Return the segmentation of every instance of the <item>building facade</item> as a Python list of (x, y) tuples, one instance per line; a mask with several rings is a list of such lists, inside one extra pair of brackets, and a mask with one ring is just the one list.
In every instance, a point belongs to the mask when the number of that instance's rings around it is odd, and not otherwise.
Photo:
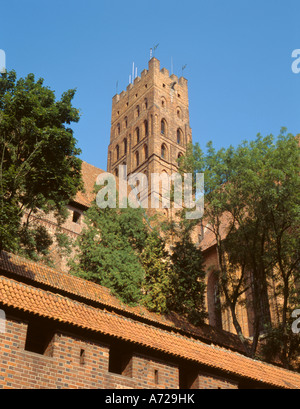
[(175, 389), (240, 389), (249, 388), (300, 389), (300, 374), (245, 357), (239, 339), (231, 334), (216, 330), (209, 326), (193, 327), (178, 316), (162, 317), (148, 312), (141, 307), (128, 307), (121, 304), (106, 288), (45, 266), (2, 252), (0, 256), (0, 310), (5, 312), (5, 329), (1, 325), (0, 340), (0, 388), (7, 389)]

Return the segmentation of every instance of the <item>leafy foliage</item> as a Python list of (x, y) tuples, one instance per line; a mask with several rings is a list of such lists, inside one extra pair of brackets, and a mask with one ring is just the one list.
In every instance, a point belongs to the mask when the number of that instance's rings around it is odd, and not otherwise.
[(139, 250), (143, 247), (147, 234), (140, 209), (116, 209), (112, 208), (100, 209), (95, 203), (85, 214), (85, 221), (87, 225), (82, 234), (78, 243), (79, 250), (77, 263), (72, 263), (72, 271), (79, 276), (107, 287), (126, 304), (133, 305), (141, 301), (142, 297), (142, 288), (144, 272), (139, 259)]
[(178, 223), (169, 225), (172, 237), (176, 237), (176, 241), (172, 248), (171, 260), (172, 264), (170, 279), (170, 295), (168, 303), (168, 308), (186, 317), (189, 321), (195, 325), (200, 325), (206, 317), (204, 298), (206, 288), (205, 279), (204, 261), (201, 249), (194, 244), (192, 240), (192, 232), (198, 220), (189, 220), (185, 218), (185, 210), (178, 212), (177, 219)]
[(170, 281), (170, 274), (171, 268), (169, 255), (165, 249), (165, 241), (160, 236), (158, 232), (155, 230), (149, 234), (145, 242), (144, 250), (141, 255), (141, 259), (142, 265), (145, 271), (145, 277), (143, 287), (144, 297), (143, 302), (146, 307), (151, 311), (159, 313), (166, 313), (168, 310), (168, 300), (171, 294)]
[[(21, 234), (28, 235), (29, 224), (22, 225), (22, 218), (25, 214), (30, 215), (39, 210), (46, 212), (54, 211), (57, 216), (62, 216), (66, 205), (81, 187), (81, 160), (77, 157), (81, 152), (76, 146), (76, 142), (70, 124), (79, 120), (79, 111), (72, 106), (72, 100), (75, 94), (75, 90), (70, 90), (64, 93), (59, 101), (55, 100), (54, 92), (47, 87), (43, 85), (43, 79), (35, 80), (34, 74), (29, 74), (25, 79), (21, 78), (17, 80), (15, 71), (0, 75), (0, 221), (0, 249), (5, 249), (11, 251), (18, 251), (22, 243)], [(23, 244), (27, 241), (28, 237), (23, 239)]]
[[(182, 158), (181, 167), (189, 168), (196, 172), (205, 172), (205, 226), (214, 234), (218, 255), (219, 281), (225, 301), (225, 305), (230, 309), (235, 329), (244, 343), (247, 354), (251, 356), (255, 355), (258, 339), (262, 331), (266, 332), (270, 331), (271, 320), (269, 304), (271, 295), (270, 284), (275, 288), (276, 296), (280, 296), (283, 301), (279, 306), (280, 320), (280, 327), (283, 335), (281, 341), (285, 339), (281, 355), (283, 364), (288, 365), (288, 312), (300, 302), (295, 295), (295, 289), (299, 288), (299, 193), (300, 189), (299, 170), (299, 139), (283, 130), (276, 140), (272, 135), (263, 138), (260, 134), (254, 141), (243, 143), (235, 148), (231, 147), (216, 151), (209, 142), (205, 155), (198, 145), (190, 147), (186, 158)], [(246, 291), (251, 291), (252, 297), (251, 306), (254, 312), (252, 345), (249, 349), (236, 315), (236, 306), (243, 301)]]

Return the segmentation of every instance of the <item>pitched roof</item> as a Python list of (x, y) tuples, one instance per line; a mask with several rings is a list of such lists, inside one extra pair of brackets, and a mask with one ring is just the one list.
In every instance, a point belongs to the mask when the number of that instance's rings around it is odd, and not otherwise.
[(73, 200), (75, 202), (86, 207), (90, 207), (91, 204), (95, 197), (94, 188), (98, 175), (104, 173), (105, 171), (90, 164), (84, 161), (82, 163), (82, 175), (84, 190), (78, 192)]
[(218, 347), (205, 344), (197, 340), (143, 323), (136, 321), (115, 313), (108, 312), (70, 299), (57, 294), (27, 285), (0, 275), (0, 299), (3, 306), (12, 307), (21, 311), (27, 312), (64, 323), (71, 324), (77, 327), (93, 331), (144, 346), (173, 356), (182, 358), (199, 363), (205, 366), (223, 371), (227, 373), (267, 384), (276, 387), (293, 389), (300, 388), (300, 374), (289, 371), (258, 361), (250, 359), (238, 353)]
[(42, 264), (33, 262), (18, 256), (2, 251), (0, 254), (0, 269), (6, 276), (9, 272), (11, 277), (19, 281), (24, 281), (35, 286), (42, 286), (73, 298), (83, 300), (87, 303), (97, 304), (116, 311), (133, 317), (137, 319), (150, 322), (154, 325), (158, 325), (167, 327), (191, 334), (199, 338), (208, 343), (218, 344), (241, 352), (245, 351), (238, 337), (232, 334), (204, 324), (200, 327), (196, 327), (192, 325), (185, 319), (177, 314), (173, 313), (164, 316), (150, 312), (142, 306), (131, 307), (124, 304), (116, 297), (111, 293), (110, 289), (64, 272), (48, 267)]
[[(78, 327), (127, 341), (177, 357), (179, 357), (232, 374), (277, 387), (288, 388), (300, 388), (300, 374), (261, 362), (250, 359), (237, 352), (214, 345), (209, 345), (203, 342), (197, 337), (182, 333), (175, 328), (154, 326), (152, 318), (143, 321), (137, 320), (138, 314), (129, 316), (123, 314), (131, 310), (118, 304), (118, 308), (111, 311), (70, 298), (75, 294), (94, 299), (100, 298), (104, 305), (110, 306), (117, 305), (119, 301), (111, 295), (108, 289), (75, 277), (57, 271), (2, 252), (0, 260), (0, 267), (3, 275), (0, 276), (0, 301), (2, 305)], [(41, 288), (7, 277), (7, 273), (14, 273), (15, 279), (26, 278), (33, 284), (41, 286), (48, 283), (47, 287)], [(58, 294), (56, 290), (64, 287), (69, 296)]]

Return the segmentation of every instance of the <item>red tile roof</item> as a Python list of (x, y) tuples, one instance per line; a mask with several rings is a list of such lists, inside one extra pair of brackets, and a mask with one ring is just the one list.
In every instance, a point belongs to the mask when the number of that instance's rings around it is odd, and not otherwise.
[(204, 324), (200, 327), (196, 327), (192, 325), (183, 318), (174, 313), (165, 316), (149, 312), (147, 309), (141, 306), (130, 307), (122, 303), (119, 299), (112, 295), (111, 291), (107, 288), (75, 276), (48, 267), (42, 264), (36, 263), (15, 255), (7, 253), (3, 251), (0, 255), (0, 270), (6, 273), (11, 273), (15, 279), (25, 281), (35, 286), (46, 286), (48, 289), (57, 291), (74, 298), (74, 297), (82, 299), (86, 302), (99, 304), (119, 312), (128, 314), (144, 321), (147, 320), (157, 325), (163, 325), (192, 334), (207, 342), (221, 345), (238, 351), (243, 352), (243, 348), (238, 337), (230, 333), (225, 332)]
[(84, 191), (79, 191), (74, 199), (75, 202), (80, 204), (86, 207), (90, 207), (91, 204), (95, 197), (94, 189), (97, 177), (101, 174), (105, 172), (105, 171), (92, 165), (88, 163), (83, 161), (82, 164), (82, 176), (84, 187)]
[(300, 389), (300, 374), (289, 371), (258, 361), (250, 359), (238, 353), (218, 347), (205, 344), (200, 341), (130, 319), (118, 314), (105, 311), (70, 299), (57, 294), (20, 283), (6, 277), (0, 276), (0, 301), (3, 306), (12, 307), (19, 310), (72, 325), (76, 327), (83, 328), (130, 342), (177, 357), (183, 358), (227, 373), (267, 384), (276, 387), (295, 389)]

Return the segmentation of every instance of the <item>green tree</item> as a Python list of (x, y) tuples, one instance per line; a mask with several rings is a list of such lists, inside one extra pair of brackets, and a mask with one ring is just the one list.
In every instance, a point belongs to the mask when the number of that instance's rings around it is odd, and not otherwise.
[(144, 249), (141, 255), (141, 262), (145, 272), (145, 276), (143, 288), (144, 296), (143, 302), (148, 310), (159, 313), (166, 313), (168, 309), (168, 299), (170, 296), (170, 259), (169, 255), (165, 249), (165, 241), (160, 236), (158, 232), (155, 230), (150, 233), (145, 242)]
[(206, 317), (204, 298), (206, 286), (205, 281), (204, 261), (201, 249), (194, 244), (192, 240), (191, 235), (196, 223), (196, 220), (187, 220), (185, 216), (185, 210), (180, 212), (178, 223), (172, 225), (171, 228), (173, 237), (176, 236), (176, 241), (172, 248), (171, 260), (172, 266), (170, 277), (170, 296), (168, 299), (168, 309), (184, 316), (194, 325), (200, 325)]
[[(70, 124), (79, 120), (79, 111), (72, 106), (72, 100), (75, 94), (75, 90), (70, 90), (64, 93), (59, 101), (55, 101), (55, 93), (43, 84), (43, 79), (35, 80), (34, 74), (30, 74), (25, 78), (17, 79), (15, 71), (0, 75), (0, 227), (0, 250), (19, 251), (22, 244), (29, 243), (30, 253), (41, 237), (42, 232), (39, 228), (34, 235), (28, 233), (30, 216), (39, 210), (46, 212), (53, 212), (60, 221), (65, 215), (65, 206), (81, 187), (81, 160), (77, 157), (81, 152), (76, 146), (76, 142)], [(22, 226), (22, 217), (27, 214), (27, 220)], [(42, 244), (47, 245), (47, 236)]]
[[(295, 290), (299, 283), (299, 140), (283, 129), (276, 140), (272, 135), (263, 138), (260, 134), (253, 142), (245, 142), (236, 148), (230, 147), (216, 151), (210, 142), (205, 155), (198, 145), (190, 148), (188, 157), (183, 159), (182, 166), (191, 164), (196, 171), (205, 173), (205, 220), (207, 229), (211, 230), (215, 236), (219, 265), (219, 280), (226, 302), (226, 306), (230, 309), (235, 328), (242, 341), (249, 356), (255, 355), (259, 337), (262, 331), (267, 335), (271, 324), (269, 304), (271, 295), (270, 282), (275, 289), (275, 296), (282, 296), (283, 302), (278, 309), (281, 333), (287, 335), (281, 337), (282, 346), (281, 353), (282, 362), (288, 366), (288, 319), (291, 309), (295, 307)], [(253, 340), (251, 346), (245, 338), (236, 315), (236, 306), (243, 301), (246, 292), (251, 292), (251, 301), (254, 314), (253, 327)]]
[(86, 227), (83, 231), (78, 243), (78, 256), (76, 261), (71, 264), (73, 273), (86, 279), (107, 287), (126, 304), (133, 305), (141, 302), (142, 298), (142, 289), (144, 277), (144, 271), (140, 262), (140, 250), (144, 245), (147, 235), (147, 231), (143, 219), (143, 215), (141, 209), (134, 209), (130, 208), (120, 209), (109, 208), (101, 209), (94, 203), (91, 207), (85, 214), (85, 219)]

